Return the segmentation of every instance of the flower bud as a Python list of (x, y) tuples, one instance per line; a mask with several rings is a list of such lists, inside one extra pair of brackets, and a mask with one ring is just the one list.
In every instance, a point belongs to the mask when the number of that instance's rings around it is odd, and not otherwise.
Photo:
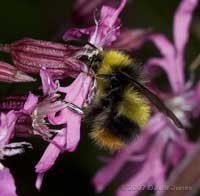
[(0, 99), (0, 112), (2, 112), (6, 113), (10, 111), (11, 110), (13, 110), (18, 111), (22, 109), (27, 98), (27, 96), (22, 95), (18, 95), (16, 96), (11, 96), (5, 97)]
[(19, 70), (15, 67), (7, 63), (0, 61), (0, 81), (3, 82), (11, 83), (18, 82), (30, 82), (35, 81), (35, 79), (23, 72)]
[(12, 44), (0, 48), (5, 52), (10, 52), (15, 66), (21, 70), (27, 73), (39, 73), (40, 69), (44, 67), (52, 74), (54, 78), (59, 78), (65, 76), (70, 76), (75, 77), (81, 70), (81, 66), (79, 65), (74, 66), (74, 62), (75, 58), (73, 60), (73, 55), (76, 51), (75, 47), (68, 46), (64, 44), (47, 41), (36, 40), (29, 38), (25, 38)]

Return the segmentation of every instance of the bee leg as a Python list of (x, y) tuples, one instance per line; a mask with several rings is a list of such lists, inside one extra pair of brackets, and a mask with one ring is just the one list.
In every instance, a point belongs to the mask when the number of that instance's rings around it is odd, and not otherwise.
[(74, 104), (69, 102), (64, 102), (67, 104), (67, 108), (71, 111), (81, 115), (83, 115), (83, 113), (84, 113), (82, 109)]
[(104, 79), (108, 80), (109, 78), (109, 80), (115, 75), (111, 74), (96, 74), (96, 77), (100, 79)]

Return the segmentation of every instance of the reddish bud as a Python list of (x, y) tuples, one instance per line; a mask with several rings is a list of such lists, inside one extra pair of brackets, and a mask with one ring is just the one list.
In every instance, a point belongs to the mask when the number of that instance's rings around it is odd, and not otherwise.
[(39, 73), (40, 69), (44, 66), (54, 77), (58, 77), (57, 78), (69, 75), (70, 76), (76, 76), (81, 70), (81, 66), (80, 61), (78, 65), (77, 64), (75, 58), (72, 57), (74, 52), (77, 51), (72, 47), (68, 46), (64, 44), (52, 42), (36, 40), (28, 38), (23, 39), (18, 41), (12, 44), (1, 47), (1, 50), (7, 52), (9, 51), (11, 53), (15, 66), (25, 72), (30, 73)]
[(22, 109), (27, 98), (28, 97), (23, 95), (19, 95), (17, 96), (11, 96), (5, 97), (0, 99), (0, 112), (2, 112), (6, 113), (10, 111), (11, 110), (13, 110), (18, 111)]
[(19, 70), (15, 67), (7, 63), (0, 61), (0, 81), (9, 83), (20, 82), (31, 82), (36, 80), (30, 76)]

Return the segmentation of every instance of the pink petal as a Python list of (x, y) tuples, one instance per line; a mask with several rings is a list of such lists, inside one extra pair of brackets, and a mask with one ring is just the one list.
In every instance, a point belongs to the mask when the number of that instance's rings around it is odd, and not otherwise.
[[(62, 124), (66, 123), (67, 125), (67, 145), (66, 149), (67, 151), (71, 151), (75, 150), (80, 138), (80, 128), (81, 118), (80, 114), (77, 114), (73, 112), (68, 109), (63, 109), (58, 116), (55, 116), (55, 114), (50, 114), (49, 117), (49, 121), (53, 123), (54, 124)], [(71, 85), (65, 88), (61, 87), (57, 90), (66, 93), (65, 101), (71, 103), (72, 103), (81, 108), (82, 108), (89, 90), (91, 83), (91, 78), (82, 72)]]
[(49, 75), (49, 74), (46, 70), (46, 68), (42, 68), (40, 71), (40, 76), (42, 81), (42, 85), (43, 93), (44, 95), (48, 95), (49, 93), (49, 95), (55, 92), (57, 88), (57, 86)]
[(115, 7), (119, 4), (120, 1), (118, 0), (97, 0), (93, 1), (81, 0), (76, 0), (74, 8), (73, 16), (73, 20), (74, 18), (75, 22), (78, 22), (82, 21), (87, 24), (93, 22), (92, 20), (94, 20), (95, 9), (99, 9), (102, 5), (105, 5)]
[(37, 175), (36, 184), (35, 182), (35, 187), (39, 190), (40, 190), (42, 185), (44, 174), (45, 173), (40, 173)]
[(167, 150), (167, 159), (174, 165), (172, 166), (177, 166), (177, 165), (180, 161), (184, 154), (186, 153), (184, 147), (177, 144), (177, 143), (172, 141), (171, 143), (170, 141), (170, 143)]
[(22, 112), (24, 112), (26, 114), (31, 115), (32, 113), (35, 109), (37, 105), (38, 101), (38, 97), (33, 94), (30, 92), (26, 101), (24, 104), (24, 106), (22, 110)]
[[(149, 60), (151, 63), (155, 62), (155, 63), (159, 63), (160, 60), (160, 64), (157, 64), (156, 65), (161, 67), (166, 73), (168, 77), (170, 85), (171, 85), (173, 92), (178, 93), (179, 93), (184, 90), (184, 84), (183, 61), (182, 56), (178, 55), (177, 57), (177, 54), (175, 50), (173, 45), (166, 39), (166, 37), (160, 34), (157, 34), (150, 37), (150, 38), (158, 48), (163, 56), (162, 58), (157, 58), (153, 58), (152, 62), (151, 61), (151, 59)], [(149, 65), (147, 64), (149, 70), (149, 67), (153, 66), (153, 64)], [(158, 60), (156, 61), (155, 61), (156, 59)]]
[(183, 55), (184, 49), (189, 36), (189, 29), (191, 22), (193, 13), (198, 3), (198, 0), (182, 0), (177, 9), (174, 17), (173, 32), (175, 45), (176, 49), (179, 54)]
[(67, 124), (66, 142), (66, 151), (73, 152), (76, 148), (80, 140), (80, 130), (81, 120), (81, 116), (69, 111), (67, 117), (68, 117)]
[(118, 17), (122, 9), (125, 5), (126, 4), (126, 0), (122, 0), (120, 5), (118, 9), (115, 9), (111, 7), (107, 6), (103, 6), (101, 10), (100, 17), (100, 21), (98, 25), (97, 23), (94, 32), (91, 34), (89, 42), (93, 44), (100, 47), (107, 46), (109, 46), (112, 42), (116, 40), (120, 33), (118, 28), (120, 25), (120, 21)]
[[(103, 10), (103, 7), (102, 10), (102, 16), (103, 20), (104, 18), (106, 19), (109, 15), (113, 17), (108, 17), (109, 21), (108, 19), (107, 23), (108, 21), (107, 25), (111, 26), (110, 27), (114, 25), (117, 21), (120, 13), (121, 13), (125, 6), (127, 2), (127, 0), (121, 0), (121, 3), (119, 7), (112, 13), (110, 9)], [(106, 22), (104, 23), (106, 24)]]
[(167, 40), (165, 36), (158, 34), (151, 36), (150, 38), (158, 48), (163, 56), (163, 62), (164, 60), (166, 65), (161, 64), (160, 66), (164, 69), (164, 70), (167, 74), (170, 83), (173, 90), (173, 92), (178, 93), (182, 92), (184, 89), (185, 82), (184, 75), (184, 49), (189, 36), (189, 28), (191, 21), (193, 12), (196, 6), (197, 6), (198, 0), (182, 0), (175, 14), (174, 19), (173, 31), (174, 37), (174, 46)]
[(80, 37), (82, 33), (89, 35), (90, 39), (89, 38), (90, 43), (100, 47), (107, 46), (109, 46), (112, 42), (116, 40), (119, 35), (119, 28), (120, 24), (119, 19), (119, 15), (127, 2), (127, 0), (121, 0), (120, 6), (116, 9), (109, 6), (103, 6), (100, 13), (100, 17), (99, 22), (97, 22), (96, 26), (94, 26), (82, 29), (76, 29), (70, 30), (65, 33), (63, 37), (64, 40), (68, 39), (71, 37)]
[[(80, 132), (81, 116), (67, 109), (63, 109), (57, 117), (55, 114), (49, 114), (49, 121), (53, 124), (66, 124), (66, 128), (61, 130), (54, 138), (53, 141), (49, 144), (42, 157), (36, 166), (36, 172), (39, 173), (36, 183), (36, 188), (40, 188), (42, 180), (44, 173), (52, 167), (60, 152), (62, 148), (68, 151), (74, 151), (80, 139)], [(71, 85), (67, 87), (58, 87), (58, 91), (66, 93), (65, 101), (72, 103), (81, 108), (85, 102), (91, 83), (91, 78), (82, 72)], [(41, 74), (41, 76), (47, 78), (51, 80), (50, 76), (45, 74)]]
[(68, 40), (81, 37), (83, 34), (89, 35), (93, 33), (94, 31), (94, 27), (87, 27), (89, 28), (84, 28), (80, 29), (76, 28), (72, 28), (68, 30), (64, 33), (63, 38), (64, 40)]
[[(52, 143), (50, 143), (43, 154), (40, 160), (35, 167), (37, 173), (43, 173), (50, 169), (53, 165), (59, 154), (61, 150), (61, 149), (57, 147), (57, 146)], [(66, 131), (65, 129), (62, 129), (59, 134), (56, 135), (53, 140), (55, 142), (59, 145), (62, 146), (64, 146), (65, 142), (65, 137), (63, 137)]]
[(14, 134), (14, 130), (17, 119), (17, 116), (14, 111), (11, 111), (6, 114), (2, 113), (1, 112), (0, 120), (1, 118), (0, 131), (0, 145), (4, 145), (9, 143), (10, 139), (12, 138)]
[(0, 170), (0, 196), (17, 196), (16, 192), (15, 183), (13, 178), (8, 168), (4, 168)]
[(92, 17), (94, 13), (93, 13), (95, 9), (105, 1), (106, 0), (97, 0), (93, 1), (81, 0), (76, 0), (74, 10), (73, 16), (74, 14), (74, 18), (76, 21), (85, 20), (85, 22), (91, 21), (94, 18)]
[(160, 34), (155, 34), (151, 36), (150, 35), (150, 40), (152, 40), (152, 41), (156, 46), (157, 47), (164, 58), (169, 59), (175, 58), (175, 51), (174, 47), (170, 42), (164, 35)]
[(152, 77), (157, 73), (153, 73), (156, 71), (153, 72), (151, 69), (151, 68), (156, 66), (160, 67), (167, 72), (168, 70), (168, 64), (167, 60), (163, 59), (165, 58), (160, 58), (152, 57), (154, 58), (150, 58), (144, 65), (144, 67), (143, 71), (146, 76), (147, 74), (147, 77), (151, 77), (152, 75)]

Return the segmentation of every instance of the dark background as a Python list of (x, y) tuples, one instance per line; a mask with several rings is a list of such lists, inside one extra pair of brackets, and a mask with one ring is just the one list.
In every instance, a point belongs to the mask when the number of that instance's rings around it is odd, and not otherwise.
[[(110, 154), (105, 152), (94, 145), (87, 135), (87, 131), (83, 127), (81, 141), (75, 153), (66, 153), (61, 155), (52, 169), (45, 175), (43, 184), (40, 194), (34, 187), (36, 176), (34, 172), (34, 166), (40, 158), (47, 144), (39, 138), (31, 139), (27, 139), (34, 145), (34, 150), (27, 153), (21, 156), (13, 157), (8, 159), (3, 163), (11, 169), (16, 181), (18, 196), (53, 196), (57, 195), (61, 196), (72, 195), (85, 195), (89, 196), (95, 194), (90, 182), (95, 173), (102, 164), (96, 157)], [(62, 34), (63, 29), (71, 27), (71, 17), (73, 5), (73, 0), (17, 0), (6, 0), (1, 1), (0, 12), (0, 43), (10, 43), (22, 38), (27, 37), (46, 40), (53, 40), (58, 39), (58, 35)], [(154, 31), (161, 32), (167, 35), (169, 39), (172, 39), (172, 24), (174, 12), (180, 0), (160, 1), (162, 0), (130, 0), (128, 5), (122, 13), (122, 18), (123, 26), (132, 28), (151, 27)], [(188, 66), (200, 51), (200, 23), (199, 6), (195, 13), (191, 29), (190, 39), (186, 52), (186, 63)], [(0, 83), (0, 96), (23, 93), (38, 87), (38, 83), (32, 84), (20, 84), (10, 85)], [(133, 53), (139, 61), (143, 62), (149, 57), (153, 55), (159, 55), (152, 44), (146, 44), (141, 51)], [(107, 196), (114, 195), (114, 191), (117, 185), (118, 178), (100, 195)], [(1, 60), (11, 62), (10, 56), (0, 53)]]

